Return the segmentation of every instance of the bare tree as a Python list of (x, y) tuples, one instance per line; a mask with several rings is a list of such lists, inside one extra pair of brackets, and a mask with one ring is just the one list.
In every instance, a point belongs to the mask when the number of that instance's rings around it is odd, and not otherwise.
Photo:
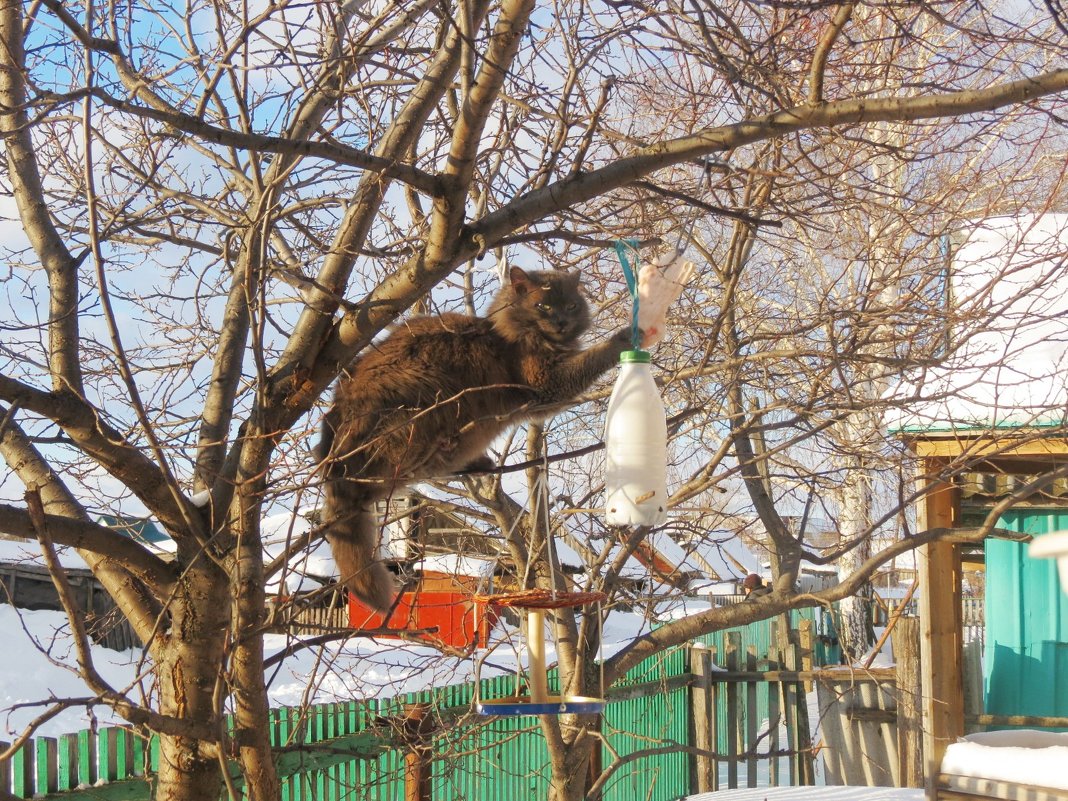
[[(744, 487), (775, 555), (776, 592), (764, 601), (696, 615), (652, 631), (607, 660), (609, 682), (644, 657), (703, 632), (853, 595), (890, 558), (946, 532), (916, 532), (857, 563), (835, 588), (810, 597), (792, 592), (801, 561), (831, 561), (861, 545), (914, 496), (908, 491), (833, 548), (813, 553), (785, 518), (829, 501), (845, 463), (899, 480), (908, 469), (885, 441), (844, 442), (840, 432), (879, 412), (878, 382), (940, 358), (941, 335), (951, 323), (939, 292), (938, 236), (964, 217), (987, 214), (1027, 187), (1055, 199), (1062, 189), (1045, 156), (1056, 149), (1068, 71), (1051, 67), (1063, 54), (1063, 38), (1045, 7), (1010, 16), (967, 3), (706, 3), (614, 4), (499, 2), (192, 4), (180, 15), (168, 5), (1, 1), (0, 122), (7, 160), (5, 178), (24, 236), (8, 246), (7, 340), (2, 347), (0, 452), (25, 494), (0, 508), (0, 532), (79, 549), (140, 637), (156, 674), (157, 695), (144, 704), (103, 683), (83, 647), (80, 670), (98, 701), (161, 736), (160, 799), (201, 799), (218, 795), (226, 759), (237, 760), (250, 798), (277, 799), (279, 786), (267, 737), (263, 639), (266, 580), (286, 559), (264, 560), (259, 519), (317, 481), (307, 441), (318, 420), (317, 400), (342, 369), (408, 308), (481, 307), (495, 279), (477, 260), (496, 249), (582, 270), (606, 317), (625, 317), (618, 273), (606, 246), (625, 235), (652, 246), (688, 233), (703, 270), (680, 308), (675, 338), (659, 355), (672, 414), (678, 504), (710, 509), (685, 524), (695, 532), (735, 512), (714, 499), (717, 488)], [(517, 559), (551, 531), (565, 535), (575, 514), (537, 525), (499, 477), (468, 482), (465, 499), (507, 532)], [(554, 420), (545, 439), (579, 507), (596, 506), (598, 486), (578, 451), (598, 435), (587, 408)], [(544, 722), (553, 762), (553, 799), (581, 798), (594, 735), (592, 720)], [(580, 694), (593, 681), (597, 637), (588, 621), (561, 612), (561, 666), (570, 690)], [(160, 522), (177, 546), (168, 560), (92, 521), (95, 513), (140, 509)], [(618, 595), (620, 569), (649, 533), (639, 529), (586, 552), (589, 584)], [(869, 181), (880, 157), (904, 164), (904, 181)], [(875, 240), (889, 273), (864, 272)], [(105, 501), (92, 489), (102, 474), (121, 489)], [(998, 184), (968, 185), (994, 166), (1008, 171)], [(552, 564), (541, 559), (532, 574), (542, 585), (555, 581)], [(219, 725), (225, 711), (235, 713), (235, 732)], [(609, 542), (591, 517), (591, 542)]]

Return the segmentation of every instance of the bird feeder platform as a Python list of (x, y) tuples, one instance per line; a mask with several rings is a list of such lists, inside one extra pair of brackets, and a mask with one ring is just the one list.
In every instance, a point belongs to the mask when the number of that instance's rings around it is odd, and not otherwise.
[(579, 606), (602, 601), (608, 596), (601, 592), (560, 592), (547, 589), (529, 589), (510, 593), (475, 596), (475, 601), (493, 607), (504, 607), (527, 610), (526, 637), (529, 660), (528, 670), (530, 689), (530, 696), (514, 696), (490, 700), (476, 699), (475, 707), (477, 714), (489, 716), (555, 715), (560, 714), (598, 714), (604, 710), (605, 699), (580, 696), (552, 696), (548, 694), (548, 682), (546, 662), (545, 621), (544, 610)]

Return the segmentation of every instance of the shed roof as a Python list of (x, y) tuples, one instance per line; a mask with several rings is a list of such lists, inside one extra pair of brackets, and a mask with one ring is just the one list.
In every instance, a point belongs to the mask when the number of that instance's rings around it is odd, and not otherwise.
[(886, 415), (890, 431), (918, 436), (968, 435), (979, 432), (1027, 430), (1042, 431), (1064, 426), (1068, 417), (1068, 214), (1029, 214), (977, 221), (960, 247), (953, 255), (949, 274), (950, 308), (959, 319), (953, 349), (940, 366), (910, 375), (890, 392), (891, 399), (911, 399)]

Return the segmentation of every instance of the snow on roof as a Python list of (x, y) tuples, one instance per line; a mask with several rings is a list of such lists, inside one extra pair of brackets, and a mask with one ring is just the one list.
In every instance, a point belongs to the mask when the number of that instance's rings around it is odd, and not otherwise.
[(433, 554), (415, 562), (413, 566), (416, 570), (430, 571), (455, 576), (467, 576), (488, 577), (493, 575), (495, 567), (496, 560), (489, 558), (481, 558), (451, 554)]
[(696, 542), (679, 545), (672, 542), (680, 566), (685, 570), (698, 571), (711, 579), (715, 576), (726, 582), (736, 578), (741, 578), (749, 572), (759, 572), (759, 560), (746, 545), (740, 536), (734, 532), (723, 530), (706, 532), (705, 536)]
[[(0, 563), (13, 564), (33, 565), (44, 567), (44, 563), (39, 543), (35, 540), (0, 538)], [(67, 547), (57, 546), (56, 551), (61, 565), (68, 569), (80, 569), (87, 570), (88, 566), (75, 549)]]
[[(680, 573), (706, 577), (707, 581), (714, 581), (714, 574), (726, 583), (759, 569), (759, 562), (736, 533), (729, 531), (708, 531), (703, 539), (690, 543), (677, 543), (666, 530), (653, 531), (646, 540), (659, 555), (678, 569), (675, 575)], [(661, 577), (632, 554), (619, 573), (622, 578), (633, 580), (649, 580), (658, 584), (663, 583)], [(563, 566), (583, 567), (585, 562), (569, 543), (567, 537), (558, 537), (554, 540), (559, 560)], [(701, 584), (701, 592), (709, 592), (708, 584)], [(619, 546), (612, 542), (613, 550)], [(589, 543), (594, 547), (598, 547), (596, 543)], [(731, 584), (731, 591), (737, 589)], [(728, 592), (725, 585), (723, 591)]]
[[(319, 589), (328, 581), (337, 577), (337, 570), (327, 543), (321, 538), (309, 548), (305, 548), (290, 558), (284, 570), (268, 578), (266, 585), (268, 595), (277, 592), (284, 580), (286, 594)], [(265, 556), (267, 560), (276, 558), (284, 552), (289, 543), (311, 530), (314, 524), (302, 513), (285, 512), (262, 518), (261, 529)]]
[(920, 396), (925, 399), (887, 413), (888, 428), (900, 432), (962, 431), (1006, 427), (1044, 427), (1064, 425), (1068, 408), (1068, 214), (1031, 215), (988, 219), (977, 223), (952, 259), (950, 283), (952, 311), (965, 319), (987, 320), (984, 328), (970, 333), (943, 365), (911, 377), (888, 393), (893, 398)]

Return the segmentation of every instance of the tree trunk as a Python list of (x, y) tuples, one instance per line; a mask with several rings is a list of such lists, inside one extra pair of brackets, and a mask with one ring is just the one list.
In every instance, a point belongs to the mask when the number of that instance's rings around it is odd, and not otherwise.
[[(841, 508), (839, 519), (839, 530), (842, 541), (858, 540), (856, 546), (841, 558), (838, 565), (840, 579), (852, 574), (871, 554), (870, 522), (872, 498), (868, 475), (859, 459), (845, 474), (840, 492)], [(871, 617), (871, 584), (866, 584), (862, 590), (855, 595), (842, 600), (839, 607), (840, 617), (839, 637), (844, 657), (847, 661), (854, 661), (862, 656), (874, 641)]]
[(234, 507), (238, 514), (237, 524), (239, 529), (233, 560), (228, 563), (231, 585), (234, 643), (231, 660), (232, 668), (231, 683), (237, 744), (237, 755), (245, 781), (246, 792), (250, 801), (273, 801), (280, 797), (280, 788), (271, 747), (268, 719), (270, 710), (263, 665), (263, 638), (261, 634), (266, 617), (265, 580), (259, 522), (262, 513), (260, 503), (265, 487), (259, 478), (240, 486)]
[[(201, 724), (218, 721), (219, 712), (215, 705), (217, 683), (224, 680), (224, 644), (230, 605), (225, 577), (215, 564), (201, 556), (184, 575), (168, 608), (171, 615), (171, 628), (159, 636), (157, 646), (153, 648), (160, 691), (159, 710), (164, 715)], [(201, 801), (218, 798), (222, 787), (218, 742), (209, 742), (191, 736), (160, 734), (160, 761), (155, 798), (159, 801)]]
[(565, 716), (573, 720), (560, 722), (572, 724), (561, 727), (564, 731), (573, 735), (564, 739), (564, 747), (561, 752), (555, 754), (551, 748), (551, 767), (552, 771), (548, 797), (549, 801), (584, 801), (590, 782), (590, 761), (593, 748), (599, 746), (599, 739), (591, 735), (590, 730), (597, 725), (598, 716)]

